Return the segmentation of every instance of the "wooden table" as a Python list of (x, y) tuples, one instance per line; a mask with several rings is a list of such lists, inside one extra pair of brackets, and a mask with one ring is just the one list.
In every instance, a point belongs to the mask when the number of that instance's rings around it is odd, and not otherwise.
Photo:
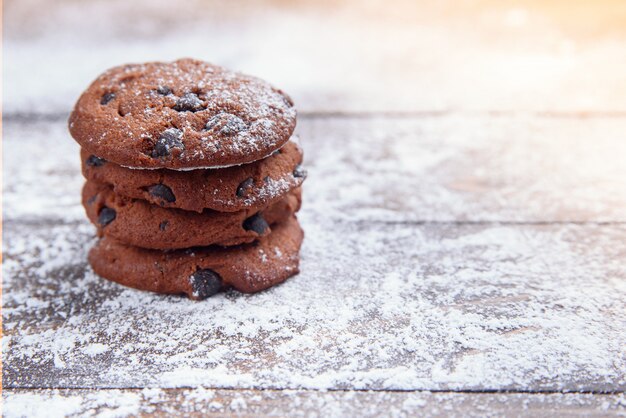
[[(197, 1), (174, 7), (170, 1), (33, 1), (5, 4), (3, 315), (3, 396), (5, 416), (137, 415), (474, 416), (602, 416), (623, 414), (626, 406), (626, 94), (626, 9), (622, 3), (517, 2), (385, 3), (218, 3)], [(300, 220), (306, 232), (300, 276), (257, 296), (229, 292), (202, 302), (137, 292), (97, 278), (84, 260), (95, 235), (79, 204), (80, 184), (78, 148), (65, 129), (68, 113), (81, 90), (103, 69), (123, 62), (195, 56), (266, 78), (291, 93), (299, 109), (298, 127), (309, 173)]]

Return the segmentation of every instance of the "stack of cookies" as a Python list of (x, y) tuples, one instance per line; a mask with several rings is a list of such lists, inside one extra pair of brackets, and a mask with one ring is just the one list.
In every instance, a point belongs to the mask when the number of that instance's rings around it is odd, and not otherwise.
[(70, 117), (69, 128), (72, 136), (81, 146), (82, 171), (87, 180), (83, 189), (83, 205), (100, 238), (89, 254), (89, 261), (95, 272), (103, 277), (134, 288), (169, 294), (185, 294), (194, 299), (203, 299), (229, 287), (245, 292), (256, 292), (281, 282), (298, 272), (299, 252), (303, 234), (295, 216), (301, 205), (301, 185), (307, 175), (301, 167), (302, 151), (292, 134), (296, 124), (296, 112), (290, 97), (264, 81), (197, 60), (185, 59), (170, 63), (146, 63), (112, 68), (95, 80), (79, 99)]

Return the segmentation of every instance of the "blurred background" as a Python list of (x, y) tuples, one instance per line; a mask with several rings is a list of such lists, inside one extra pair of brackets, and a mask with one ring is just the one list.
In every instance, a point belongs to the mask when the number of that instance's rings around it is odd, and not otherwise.
[(26, 113), (67, 113), (84, 87), (106, 68), (122, 63), (152, 60), (168, 60), (187, 56), (199, 58), (265, 78), (289, 91), (301, 112), (439, 112), (443, 111), (626, 112), (626, 2), (617, 0), (581, 1), (500, 0), (424, 1), (227, 1), (191, 0), (178, 2), (161, 0), (11, 0), (4, 2), (5, 42), (5, 114)]

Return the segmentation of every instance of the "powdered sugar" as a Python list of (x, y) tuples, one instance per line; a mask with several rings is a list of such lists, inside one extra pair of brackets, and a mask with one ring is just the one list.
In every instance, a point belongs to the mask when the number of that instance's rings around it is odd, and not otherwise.
[[(96, 278), (84, 263), (94, 233), (79, 204), (78, 147), (67, 137), (64, 115), (93, 76), (114, 63), (197, 56), (270, 79), (294, 94), (300, 109), (319, 111), (439, 111), (447, 109), (616, 111), (624, 110), (623, 31), (587, 15), (580, 33), (594, 27), (600, 40), (581, 41), (536, 8), (479, 10), (475, 3), (431, 6), (408, 1), (398, 5), (345, 3), (329, 14), (307, 5), (300, 14), (268, 7), (265, 3), (242, 7), (191, 2), (179, 11), (163, 0), (89, 2), (57, 2), (53, 8), (40, 1), (6, 2), (5, 110), (12, 114), (57, 112), (47, 120), (5, 119), (3, 303), (4, 416), (187, 414), (209, 411), (221, 414), (355, 416), (482, 416), (621, 413), (626, 405), (623, 394), (511, 394), (324, 391), (329, 388), (481, 389), (624, 391), (625, 383), (624, 233), (626, 198), (623, 163), (625, 122), (620, 118), (549, 118), (430, 113), (413, 118), (308, 118), (301, 123), (310, 171), (301, 218), (306, 234), (301, 274), (284, 285), (255, 296), (228, 293), (200, 303), (128, 290)], [(82, 390), (22, 390), (15, 387), (63, 387), (89, 387)], [(110, 386), (152, 387), (148, 389), (93, 390)], [(190, 389), (162, 389), (158, 386), (198, 386)], [(324, 388), (295, 392), (284, 387)], [(265, 390), (240, 390), (241, 385)]]
[[(350, 416), (369, 417), (387, 416), (400, 418), (416, 416), (427, 417), (453, 416), (474, 417), (500, 417), (504, 415), (537, 416), (546, 412), (585, 415), (620, 413), (626, 403), (623, 395), (566, 394), (497, 394), (463, 393), (395, 392), (362, 392), (346, 391), (332, 392), (296, 391), (210, 390), (201, 387), (193, 389), (171, 390), (152, 389), (136, 390), (103, 390), (96, 392), (88, 392), (84, 390), (51, 390), (28, 393), (10, 391), (5, 410), (6, 417), (23, 416), (39, 416), (36, 411), (51, 417), (47, 406), (59, 406), (57, 410), (66, 412), (66, 416), (82, 416), (96, 413), (120, 416), (148, 414), (156, 414), (172, 416), (213, 413), (228, 415), (264, 416), (283, 415), (298, 417), (320, 416), (334, 418)], [(116, 406), (125, 404), (124, 410)]]
[[(257, 160), (280, 147), (290, 136), (295, 126), (296, 111), (290, 99), (279, 90), (259, 79), (230, 71), (199, 60), (181, 59), (171, 62), (156, 62), (118, 66), (106, 71), (95, 80), (79, 98), (70, 117), (70, 131), (77, 141), (96, 155), (126, 166), (161, 168), (184, 168), (221, 166)], [(145, 112), (152, 108), (157, 112)]]
[[(529, 221), (618, 222), (626, 219), (626, 188), (624, 166), (614, 155), (626, 153), (623, 133), (626, 129), (626, 122), (619, 118), (561, 119), (525, 116), (485, 118), (475, 115), (453, 114), (428, 118), (314, 118), (300, 120), (299, 130), (308, 145), (304, 164), (317, 179), (306, 183), (307, 205), (320, 208), (314, 212), (325, 218), (358, 221), (525, 222)], [(53, 122), (8, 123), (5, 127), (5, 138), (10, 141), (4, 161), (5, 178), (21, 181), (6, 181), (4, 188), (4, 211), (7, 219), (49, 217), (74, 220), (84, 219), (84, 212), (79, 203), (79, 192), (83, 180), (79, 173), (78, 146), (69, 138), (63, 118)]]
[[(230, 164), (228, 165), (221, 165), (205, 167), (200, 166), (194, 167), (180, 168), (174, 170), (176, 171), (189, 171), (201, 169), (218, 169), (223, 168), (234, 167), (242, 164)], [(136, 170), (156, 170), (159, 168), (142, 167), (138, 167), (124, 166), (123, 167)], [(299, 138), (296, 136), (294, 136), (289, 140), (299, 145)], [(274, 151), (273, 152), (261, 158), (262, 159), (269, 157)]]
[[(282, 285), (252, 297), (231, 292), (200, 303), (125, 289), (95, 277), (85, 265), (84, 257), (91, 235), (90, 228), (71, 225), (42, 230), (9, 224), (6, 231), (5, 300), (5, 378), (8, 385), (31, 385), (51, 377), (57, 385), (131, 386), (135, 385), (286, 388), (431, 389), (453, 388), (606, 390), (624, 385), (624, 357), (618, 353), (626, 341), (623, 331), (625, 288), (618, 278), (626, 273), (615, 256), (624, 250), (621, 240), (625, 228), (590, 226), (433, 226), (380, 225), (375, 230), (354, 224), (314, 222), (305, 205), (302, 220), (307, 236), (302, 254), (302, 274)], [(90, 354), (93, 343), (109, 347), (106, 358)], [(25, 305), (31, 299), (47, 300), (49, 305)], [(36, 328), (25, 327), (23, 321), (36, 321)], [(328, 243), (342, 242), (328, 252)]]
[[(79, 208), (80, 179), (76, 146), (62, 130), (63, 123), (7, 124), (5, 178), (13, 176), (5, 196), (4, 265), (4, 387), (161, 387), (357, 389), (570, 390), (601, 391), (625, 388), (626, 309), (624, 224), (496, 224), (485, 220), (566, 220), (573, 213), (586, 219), (620, 220), (621, 211), (610, 204), (624, 199), (619, 184), (598, 182), (624, 170), (608, 161), (598, 167), (590, 162), (614, 145), (622, 122), (615, 120), (576, 121), (569, 132), (554, 120), (508, 118), (487, 123), (475, 117), (453, 116), (414, 121), (305, 120), (301, 125), (309, 175), (300, 218), (306, 233), (300, 274), (284, 284), (255, 296), (230, 292), (198, 302), (128, 290), (96, 277), (86, 265), (86, 252), (93, 240), (93, 231)], [(510, 135), (508, 151), (482, 161), (504, 183), (483, 192), (480, 202), (448, 185), (449, 167), (455, 165), (455, 152), (484, 154), (489, 147), (474, 132), (499, 139), (500, 127), (535, 126), (531, 144), (548, 141), (541, 154), (559, 168), (552, 177), (523, 176), (524, 167), (542, 167), (544, 159), (516, 162), (529, 138)], [(554, 149), (564, 141), (556, 132), (565, 132), (580, 165), (589, 168), (577, 176), (578, 191), (565, 190), (566, 178), (558, 175), (566, 165)], [(599, 204), (581, 213), (554, 208), (573, 208), (593, 195)], [(528, 196), (527, 189), (548, 209), (515, 204)], [(591, 149), (586, 131), (604, 132)], [(38, 164), (20, 164), (20, 156), (27, 156)], [(483, 222), (444, 222), (465, 217)], [(576, 198), (568, 201), (560, 199), (565, 192)], [(67, 208), (55, 205), (67, 198)], [(225, 410), (231, 404), (216, 400)], [(591, 183), (604, 185), (592, 190)]]
[(97, 392), (81, 390), (47, 390), (31, 393), (9, 391), (2, 394), (10, 401), (6, 403), (5, 416), (51, 416), (50, 405), (57, 407), (53, 411), (65, 412), (65, 416), (100, 414), (120, 416), (151, 414), (174, 416), (182, 415), (214, 413), (228, 415), (270, 416), (286, 414), (297, 417), (323, 416), (332, 418), (349, 416), (370, 417), (388, 416), (401, 418), (414, 416), (429, 417), (452, 416), (475, 417), (499, 417), (514, 413), (521, 416), (533, 416), (548, 411), (553, 414), (619, 414), (626, 403), (623, 395), (565, 394), (496, 394), (464, 393), (394, 392), (359, 392), (349, 391), (327, 392), (286, 390), (282, 391), (226, 390), (212, 390), (199, 387), (194, 389), (166, 390), (153, 388), (141, 390), (101, 390)]
[(105, 353), (110, 349), (107, 345), (99, 343), (92, 343), (94, 344), (90, 344), (83, 348), (83, 352), (91, 356), (99, 355)]
[[(3, 416), (12, 417), (40, 417), (59, 418), (86, 414), (91, 415), (97, 410), (98, 416), (110, 418), (117, 417), (125, 417), (140, 412), (141, 394), (130, 392), (112, 392), (103, 397), (99, 393), (83, 394), (73, 394), (67, 395), (57, 390), (43, 393), (21, 393), (13, 395), (9, 398), (9, 402), (5, 402), (5, 408)], [(142, 409), (147, 414), (153, 409), (145, 405)]]

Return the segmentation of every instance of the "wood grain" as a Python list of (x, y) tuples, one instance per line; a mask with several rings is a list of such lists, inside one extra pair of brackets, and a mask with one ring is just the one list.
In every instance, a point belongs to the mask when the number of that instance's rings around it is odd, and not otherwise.
[(129, 290), (100, 279), (86, 267), (85, 254), (93, 239), (93, 229), (83, 221), (76, 223), (9, 221), (5, 222), (4, 388), (79, 387), (136, 387), (202, 385), (219, 388), (249, 387), (275, 389), (320, 388), (332, 389), (421, 390), (623, 391), (625, 387), (625, 302), (625, 225), (538, 225), (406, 224), (325, 222), (305, 209), (300, 217), (307, 236), (302, 253), (302, 274), (282, 285), (254, 296), (230, 292), (201, 303)]
[(8, 390), (4, 396), (12, 399), (5, 409), (7, 416), (16, 416), (18, 412), (28, 412), (32, 415), (43, 414), (56, 405), (66, 408), (67, 416), (80, 416), (98, 414), (145, 416), (180, 415), (195, 417), (205, 416), (216, 417), (239, 416), (243, 417), (276, 416), (336, 417), (347, 416), (375, 417), (382, 416), (407, 417), (413, 416), (432, 417), (444, 416), (489, 417), (511, 416), (522, 417), (601, 417), (620, 416), (624, 406), (624, 397), (619, 395), (565, 394), (508, 394), (401, 392), (357, 392), (353, 391), (331, 392), (304, 391), (210, 390), (200, 389), (174, 389), (70, 390)]
[[(305, 207), (319, 209), (319, 216), (345, 221), (438, 222), (610, 222), (617, 223), (626, 222), (626, 165), (616, 156), (626, 154), (626, 118), (598, 117), (499, 116), (452, 113), (432, 116), (378, 117), (301, 117), (297, 128), (305, 153), (305, 162), (309, 171)], [(9, 180), (5, 186), (5, 214), (8, 219), (23, 218), (60, 217), (78, 220), (85, 218), (77, 194), (83, 180), (79, 173), (78, 147), (68, 135), (65, 116), (48, 120), (9, 119), (5, 127), (5, 171)]]

